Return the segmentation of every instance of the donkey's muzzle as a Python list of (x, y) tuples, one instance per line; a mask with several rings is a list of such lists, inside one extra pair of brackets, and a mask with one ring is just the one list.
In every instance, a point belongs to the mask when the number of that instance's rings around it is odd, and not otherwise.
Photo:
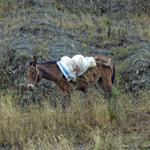
[(30, 91), (33, 91), (35, 87), (35, 85), (30, 83), (29, 82), (27, 86)]

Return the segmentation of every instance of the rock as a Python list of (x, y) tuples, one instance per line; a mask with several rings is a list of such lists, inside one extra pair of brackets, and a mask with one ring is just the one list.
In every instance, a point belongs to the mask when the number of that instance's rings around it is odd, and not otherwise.
[[(127, 90), (129, 90), (136, 93), (140, 91), (141, 90), (149, 90), (150, 88), (150, 49), (150, 45), (149, 41), (140, 39), (137, 40), (133, 42), (137, 42), (140, 44), (139, 46), (136, 50), (132, 51), (128, 57), (123, 60), (120, 60), (118, 66), (119, 70), (121, 73), (121, 79), (125, 82)], [(139, 42), (140, 40), (140, 43)]]

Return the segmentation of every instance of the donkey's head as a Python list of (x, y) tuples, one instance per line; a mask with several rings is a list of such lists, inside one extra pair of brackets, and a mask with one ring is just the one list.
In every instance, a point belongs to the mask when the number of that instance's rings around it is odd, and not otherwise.
[(29, 89), (33, 89), (35, 86), (40, 80), (40, 73), (38, 68), (37, 67), (37, 60), (36, 56), (33, 56), (32, 60), (29, 64), (29, 65), (27, 69), (27, 84), (29, 85), (27, 85)]

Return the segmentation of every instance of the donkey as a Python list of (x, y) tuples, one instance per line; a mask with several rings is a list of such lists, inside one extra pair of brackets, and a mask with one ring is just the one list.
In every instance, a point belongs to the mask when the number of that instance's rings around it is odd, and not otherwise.
[(56, 61), (50, 61), (38, 62), (36, 56), (33, 56), (32, 60), (29, 65), (27, 69), (27, 77), (28, 85), (27, 85), (29, 89), (33, 89), (38, 83), (39, 82), (44, 78), (51, 81), (55, 82), (56, 85), (60, 88), (64, 95), (69, 94), (73, 91), (73, 87), (75, 87), (71, 85), (75, 85), (76, 89), (81, 91), (84, 92), (87, 90), (90, 85), (96, 85), (97, 83), (101, 86), (105, 93), (105, 97), (108, 93), (109, 97), (111, 97), (112, 91), (112, 84), (114, 83), (115, 73), (115, 68), (113, 64), (109, 62), (106, 62), (108, 63), (102, 61), (96, 57), (95, 59), (97, 64), (98, 65), (91, 70), (95, 70), (90, 73), (90, 77), (86, 80), (81, 79), (77, 80), (77, 83), (74, 83), (67, 80), (63, 74), (58, 66)]

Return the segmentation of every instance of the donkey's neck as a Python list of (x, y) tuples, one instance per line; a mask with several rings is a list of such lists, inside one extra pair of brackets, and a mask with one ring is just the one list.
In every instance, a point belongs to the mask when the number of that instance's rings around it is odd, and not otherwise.
[(50, 80), (56, 82), (57, 80), (57, 71), (58, 73), (57, 69), (58, 71), (56, 64), (38, 64), (37, 67), (38, 68), (40, 73), (41, 73), (42, 78), (44, 78), (48, 80)]

